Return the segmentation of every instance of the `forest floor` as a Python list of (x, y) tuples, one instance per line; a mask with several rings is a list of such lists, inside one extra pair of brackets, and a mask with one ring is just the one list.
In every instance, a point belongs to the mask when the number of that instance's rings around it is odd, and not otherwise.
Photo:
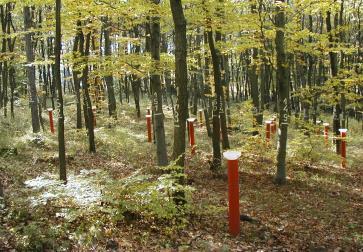
[[(97, 154), (88, 153), (88, 140), (85, 130), (75, 130), (75, 106), (66, 106), (66, 126), (66, 138), (68, 181), (66, 186), (58, 182), (57, 136), (48, 133), (48, 121), (44, 112), (45, 132), (34, 136), (31, 132), (28, 109), (24, 100), (21, 106), (17, 107), (16, 121), (1, 118), (0, 133), (0, 177), (5, 185), (6, 205), (0, 208), (0, 251), (161, 251), (356, 251), (363, 250), (363, 137), (361, 125), (352, 119), (349, 126), (347, 144), (348, 166), (345, 170), (340, 167), (340, 157), (336, 155), (330, 142), (325, 146), (323, 136), (315, 134), (313, 127), (309, 136), (303, 133), (295, 119), (290, 123), (287, 164), (288, 181), (286, 185), (278, 186), (273, 183), (276, 166), (276, 138), (274, 137), (271, 146), (266, 146), (264, 139), (264, 128), (259, 128), (261, 136), (250, 136), (252, 120), (248, 104), (234, 104), (232, 108), (232, 130), (229, 135), (232, 149), (241, 151), (242, 155), (239, 162), (241, 214), (250, 216), (254, 221), (241, 221), (241, 235), (232, 238), (228, 233), (228, 189), (225, 163), (219, 173), (211, 172), (209, 165), (211, 158), (211, 142), (204, 127), (196, 128), (197, 153), (193, 156), (187, 155), (186, 179), (187, 203), (182, 212), (176, 209), (170, 197), (174, 185), (172, 176), (155, 166), (155, 145), (146, 142), (145, 119), (136, 120), (133, 105), (126, 104), (119, 106), (118, 121), (109, 119), (104, 111), (97, 113), (96, 143)], [(168, 152), (172, 153), (173, 130), (172, 111), (165, 106), (165, 121)], [(266, 113), (264, 118), (269, 118), (272, 114)], [(15, 154), (10, 148), (17, 148)]]

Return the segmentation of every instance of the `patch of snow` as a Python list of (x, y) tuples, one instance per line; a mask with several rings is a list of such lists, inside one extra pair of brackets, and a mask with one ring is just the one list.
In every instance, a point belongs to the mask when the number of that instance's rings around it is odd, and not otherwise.
[(77, 205), (82, 206), (91, 206), (95, 204), (100, 201), (102, 195), (101, 192), (102, 187), (97, 185), (97, 177), (94, 176), (98, 174), (102, 171), (100, 170), (81, 170), (79, 175), (72, 174), (68, 176), (67, 180), (67, 184), (64, 184), (59, 180), (57, 175), (46, 173), (31, 180), (25, 181), (25, 185), (29, 188), (33, 190), (40, 190), (40, 194), (36, 196), (30, 197), (31, 205), (34, 206), (46, 204), (48, 200), (53, 200), (61, 198), (68, 198), (74, 201)]

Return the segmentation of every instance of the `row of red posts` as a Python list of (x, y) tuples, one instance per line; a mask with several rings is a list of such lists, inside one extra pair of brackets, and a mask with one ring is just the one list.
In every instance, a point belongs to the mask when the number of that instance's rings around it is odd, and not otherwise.
[[(346, 157), (346, 145), (347, 129), (339, 129), (341, 141), (341, 166), (342, 168), (346, 168), (347, 164)], [(329, 123), (323, 123), (324, 129), (324, 137), (325, 145), (328, 146), (329, 144)]]
[(276, 117), (273, 117), (272, 119), (265, 122), (266, 126), (266, 143), (269, 144), (271, 140), (271, 135), (276, 133), (277, 129)]
[[(239, 185), (238, 160), (242, 153), (235, 151), (227, 151), (222, 154), (227, 161), (228, 169), (228, 188), (229, 210), (229, 231), (231, 235), (236, 236), (240, 233), (240, 221), (239, 198)], [(189, 135), (189, 144), (191, 148), (191, 154), (195, 155), (195, 143), (194, 124), (197, 120), (194, 118), (190, 118), (187, 120), (187, 124)], [(275, 134), (277, 130), (276, 116), (271, 119), (265, 122), (266, 126), (266, 143), (270, 145), (271, 138), (271, 134)], [(347, 129), (340, 129), (341, 137), (341, 145), (342, 167), (346, 168), (346, 143)], [(152, 142), (152, 128), (151, 111), (148, 107), (146, 116), (147, 124), (147, 130), (148, 142)], [(53, 117), (53, 109), (48, 109), (51, 133), (55, 133)], [(329, 124), (324, 122), (324, 139), (326, 145), (328, 145), (329, 133)], [(201, 128), (203, 125), (203, 110), (199, 110), (199, 124)], [(94, 126), (96, 126), (96, 119), (95, 115), (96, 109), (94, 106), (92, 109), (94, 117)]]
[[(196, 150), (195, 141), (195, 136), (194, 123), (196, 122), (196, 118), (191, 118), (187, 119), (187, 127), (189, 135), (189, 143), (191, 150), (191, 154), (194, 155)], [(148, 142), (151, 143), (152, 141), (152, 117), (150, 108), (147, 108), (146, 120), (147, 128), (147, 134)], [(200, 115), (200, 125), (202, 128), (202, 114), (198, 114)]]
[[(341, 143), (341, 158), (342, 156), (341, 166), (342, 168), (346, 168), (346, 145), (347, 129), (339, 129), (340, 133)], [(271, 140), (271, 134), (275, 134), (277, 129), (276, 117), (272, 117), (274, 118), (265, 122), (266, 126), (266, 144), (269, 145)], [(323, 132), (325, 145), (328, 146), (329, 140), (329, 123), (323, 123), (324, 129), (324, 134)], [(320, 130), (316, 131), (319, 135), (320, 131)]]
[[(48, 113), (50, 128), (51, 133), (54, 134), (55, 132), (54, 122), (53, 115), (53, 109), (51, 108), (49, 108), (47, 109)], [(94, 106), (92, 107), (93, 119), (93, 124), (95, 128), (96, 126), (96, 106)]]

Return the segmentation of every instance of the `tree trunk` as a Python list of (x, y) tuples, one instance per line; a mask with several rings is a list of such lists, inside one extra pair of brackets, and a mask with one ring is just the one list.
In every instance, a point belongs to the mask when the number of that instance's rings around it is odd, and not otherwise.
[(221, 84), (220, 60), (214, 44), (213, 32), (208, 30), (208, 39), (209, 47), (211, 52), (213, 68), (214, 77), (215, 91), (215, 103), (213, 107), (213, 114), (212, 118), (213, 130), (212, 138), (213, 150), (213, 159), (211, 169), (215, 171), (221, 167), (221, 159), (220, 136), (220, 115), (222, 99), (222, 92), (223, 92)]
[(56, 0), (56, 16), (55, 14), (56, 22), (56, 27), (55, 50), (55, 84), (57, 88), (58, 92), (57, 100), (58, 108), (58, 143), (59, 151), (60, 179), (66, 183), (67, 179), (66, 172), (66, 161), (65, 148), (64, 125), (63, 97), (61, 79), (60, 59), (61, 55), (61, 42), (62, 44), (61, 37), (61, 0)]
[(176, 164), (184, 168), (185, 150), (186, 145), (185, 138), (186, 122), (188, 114), (188, 93), (187, 86), (188, 88), (187, 63), (187, 49), (186, 26), (186, 20), (184, 16), (183, 8), (180, 0), (170, 0), (171, 7), (175, 30), (175, 82), (177, 89), (177, 97), (176, 114), (174, 129), (174, 136), (173, 157), (176, 161)]
[[(339, 137), (340, 133), (339, 131), (340, 127), (340, 119), (341, 109), (338, 98), (339, 94), (337, 89), (335, 86), (334, 88), (336, 99), (334, 107), (333, 116), (333, 131), (336, 137)], [(337, 53), (330, 50), (329, 55), (331, 70), (331, 74), (333, 78), (337, 77), (338, 73)], [(333, 48), (333, 43), (336, 42), (333, 37), (332, 30), (331, 18), (331, 14), (328, 10), (326, 19), (327, 31), (329, 35), (330, 48)], [(340, 141), (339, 139), (335, 139), (336, 147), (336, 153), (339, 154), (340, 152)]]
[(25, 46), (27, 62), (26, 70), (27, 68), (28, 86), (30, 98), (30, 104), (32, 121), (32, 125), (33, 133), (38, 133), (40, 130), (40, 125), (38, 109), (38, 102), (36, 85), (35, 66), (31, 66), (35, 59), (33, 48), (33, 44), (32, 39), (33, 32), (28, 32), (33, 26), (32, 15), (30, 7), (26, 6), (24, 9), (24, 25), (26, 33), (25, 36)]
[[(89, 69), (88, 62), (88, 58), (90, 51), (90, 49), (91, 33), (88, 33), (86, 39), (85, 44), (84, 51), (81, 55), (85, 57), (84, 63), (82, 83), (82, 87), (84, 91), (83, 93), (84, 97), (84, 109), (86, 125), (88, 130), (89, 146), (89, 151), (92, 152), (96, 152), (95, 140), (94, 135), (94, 117), (92, 108), (92, 104), (89, 92), (88, 77)], [(84, 36), (82, 32), (81, 36), (80, 40), (82, 45), (84, 42)]]
[(288, 109), (289, 87), (289, 73), (286, 62), (285, 43), (285, 36), (284, 32), (285, 26), (285, 17), (284, 6), (280, 6), (280, 2), (284, 3), (286, 1), (282, 0), (283, 1), (277, 1), (275, 2), (277, 6), (276, 8), (277, 12), (276, 17), (276, 36), (275, 40), (276, 46), (276, 56), (277, 60), (276, 79), (276, 85), (278, 88), (279, 121), (280, 125), (279, 136), (278, 152), (277, 157), (277, 171), (275, 181), (278, 184), (284, 184), (286, 181), (286, 154), (287, 142), (288, 120)]
[[(113, 76), (110, 74), (105, 77), (106, 87), (107, 85), (108, 102), (109, 116), (111, 116), (115, 118), (117, 118), (115, 94), (113, 80)], [(103, 21), (103, 30), (105, 45), (105, 56), (109, 58), (112, 54), (111, 46), (110, 33), (111, 26), (107, 16), (105, 17)]]
[[(165, 139), (164, 116), (162, 106), (162, 98), (161, 81), (159, 73), (152, 73), (151, 78), (152, 100), (153, 104), (152, 105), (154, 117), (155, 127), (155, 136), (157, 151), (157, 158), (159, 166), (168, 166), (168, 159), (166, 146)], [(154, 16), (151, 19), (151, 39), (150, 43), (152, 60), (154, 60), (154, 71), (159, 68), (160, 60), (160, 17)], [(153, 0), (154, 4), (159, 4), (161, 0)]]
[[(80, 80), (79, 76), (80, 72), (76, 69), (78, 66), (77, 62), (73, 64), (73, 69), (72, 73), (73, 75), (73, 79), (76, 96), (76, 128), (81, 130), (82, 126), (82, 104), (81, 99), (80, 84)], [(76, 36), (74, 40), (73, 51), (73, 56), (76, 57), (76, 54), (79, 49), (80, 45), (80, 41), (81, 31), (82, 30), (78, 29), (77, 32)], [(78, 28), (81, 24), (79, 20), (77, 23)]]

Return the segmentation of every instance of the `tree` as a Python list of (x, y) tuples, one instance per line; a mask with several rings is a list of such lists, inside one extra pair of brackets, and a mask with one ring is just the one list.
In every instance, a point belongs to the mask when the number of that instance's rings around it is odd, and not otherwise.
[(61, 35), (62, 37), (61, 30), (61, 0), (56, 0), (56, 9), (55, 13), (56, 25), (55, 48), (55, 84), (57, 87), (58, 97), (57, 95), (58, 115), (58, 143), (59, 157), (60, 179), (65, 182), (67, 181), (66, 170), (66, 162), (65, 147), (64, 124), (63, 98), (62, 86), (61, 79), (60, 59), (61, 55), (61, 46), (62, 42)]
[(176, 114), (174, 128), (174, 141), (173, 156), (179, 166), (184, 167), (185, 151), (186, 146), (185, 141), (186, 136), (185, 134), (186, 126), (186, 122), (188, 114), (188, 92), (187, 55), (186, 20), (184, 14), (182, 5), (180, 0), (170, 0), (170, 2), (175, 32), (175, 82), (177, 90), (177, 97)]
[[(337, 53), (333, 51), (334, 43), (336, 43), (337, 42), (332, 33), (331, 11), (329, 10), (327, 13), (326, 20), (326, 24), (329, 40), (329, 48), (332, 48), (329, 52), (329, 57), (331, 70), (331, 74), (332, 78), (336, 78), (338, 74), (338, 57)], [(336, 101), (335, 102), (333, 114), (333, 131), (335, 135), (335, 136), (339, 137), (340, 133), (339, 131), (340, 127), (340, 121), (341, 107), (339, 102), (338, 99), (339, 94), (338, 93), (337, 87), (334, 87)], [(335, 140), (336, 144), (336, 153), (340, 154), (340, 141), (341, 140), (337, 139)]]
[(38, 133), (40, 130), (40, 122), (38, 108), (38, 101), (36, 83), (35, 67), (33, 64), (35, 59), (33, 45), (32, 37), (34, 32), (29, 31), (33, 28), (32, 13), (30, 6), (25, 6), (23, 10), (24, 14), (24, 18), (25, 38), (25, 48), (27, 61), (27, 65), (26, 67), (27, 71), (30, 106), (31, 111), (32, 125), (33, 133)]
[(211, 52), (213, 67), (214, 78), (215, 92), (215, 103), (213, 107), (213, 117), (212, 115), (213, 133), (212, 139), (213, 145), (213, 158), (211, 168), (213, 170), (217, 170), (221, 165), (221, 160), (220, 137), (220, 115), (222, 99), (222, 92), (223, 92), (221, 84), (220, 62), (220, 58), (215, 47), (214, 39), (212, 30), (208, 30), (208, 39), (209, 47)]
[(284, 184), (286, 181), (286, 154), (287, 142), (288, 120), (288, 110), (289, 88), (289, 73), (286, 61), (285, 42), (285, 1), (283, 0), (281, 1), (275, 1), (276, 7), (276, 36), (275, 40), (276, 52), (276, 86), (278, 87), (279, 123), (279, 139), (277, 159), (277, 171), (275, 181), (278, 184)]
[[(151, 40), (150, 42), (151, 56), (154, 63), (154, 70), (155, 72), (151, 75), (152, 103), (155, 127), (155, 136), (157, 151), (157, 158), (159, 166), (164, 166), (168, 165), (168, 160), (165, 139), (164, 116), (162, 106), (162, 95), (160, 75), (157, 73), (160, 63), (160, 18), (157, 16), (153, 16), (151, 19)], [(157, 5), (160, 4), (160, 0), (153, 0), (153, 3)]]
[[(109, 115), (114, 117), (117, 118), (116, 105), (115, 93), (114, 90), (113, 77), (112, 75), (108, 75), (105, 77), (106, 87), (107, 85), (108, 103)], [(111, 29), (111, 24), (108, 18), (109, 17), (105, 17), (103, 21), (103, 27), (105, 56), (109, 58), (112, 54), (111, 45), (110, 35)]]

